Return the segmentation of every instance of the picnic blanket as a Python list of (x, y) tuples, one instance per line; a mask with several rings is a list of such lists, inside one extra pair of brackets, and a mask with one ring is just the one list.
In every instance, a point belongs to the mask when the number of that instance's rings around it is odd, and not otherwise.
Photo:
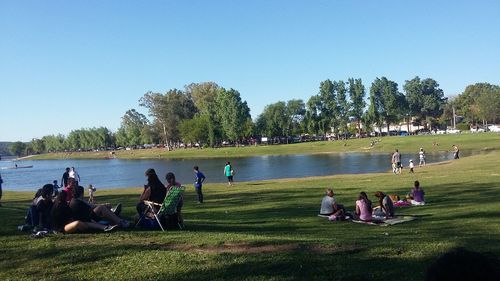
[(367, 222), (358, 220), (351, 220), (352, 222), (357, 223), (372, 225), (387, 226), (403, 223), (410, 221), (412, 221), (416, 219), (416, 217), (410, 216), (396, 216), (396, 217), (388, 219), (380, 220), (375, 220), (371, 222)]

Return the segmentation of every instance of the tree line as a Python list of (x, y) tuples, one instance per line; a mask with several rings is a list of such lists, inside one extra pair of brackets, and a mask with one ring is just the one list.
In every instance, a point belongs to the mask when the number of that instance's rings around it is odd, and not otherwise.
[(463, 122), (470, 125), (480, 122), (499, 122), (500, 102), (500, 86), (486, 83), (479, 83), (467, 86), (463, 93), (452, 99), (446, 98), (437, 81), (431, 78), (422, 79), (418, 76), (405, 82), (400, 93), (397, 83), (385, 77), (377, 78), (371, 83), (368, 93), (361, 79), (350, 78), (346, 80), (332, 81), (328, 79), (320, 82), (317, 94), (313, 95), (305, 102), (299, 98), (267, 105), (259, 116), (253, 121), (250, 114), (250, 109), (237, 90), (224, 88), (212, 82), (194, 83), (185, 86), (183, 90), (171, 89), (165, 93), (147, 92), (139, 100), (139, 106), (147, 110), (150, 118), (134, 109), (127, 110), (121, 119), (121, 126), (115, 133), (104, 127), (74, 130), (67, 135), (51, 135), (36, 139), (28, 143), (16, 142), (11, 145), (11, 152), (16, 155), (73, 150), (74, 151), (123, 146), (130, 146), (154, 143), (163, 143), (170, 149), (181, 143), (196, 143), (203, 146), (216, 147), (226, 142), (237, 144), (262, 136), (287, 140), (291, 137), (307, 134), (316, 135), (325, 135), (330, 134), (336, 138), (346, 137), (351, 134), (374, 131), (401, 122), (413, 122), (426, 128), (445, 127), (453, 117), (453, 112), (463, 117)]

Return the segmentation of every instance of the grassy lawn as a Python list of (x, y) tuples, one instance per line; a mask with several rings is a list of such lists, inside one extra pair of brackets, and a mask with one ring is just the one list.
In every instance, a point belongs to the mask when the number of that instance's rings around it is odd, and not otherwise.
[[(132, 159), (155, 158), (211, 158), (244, 157), (260, 155), (276, 155), (310, 153), (349, 152), (390, 152), (397, 148), (402, 152), (413, 152), (417, 153), (419, 147), (423, 147), (427, 152), (444, 151), (450, 151), (452, 145), (457, 144), (462, 150), (487, 150), (500, 148), (500, 135), (493, 133), (483, 133), (479, 134), (439, 135), (408, 136), (404, 137), (392, 137), (353, 139), (345, 141), (327, 141), (311, 142), (283, 145), (252, 146), (242, 147), (230, 147), (214, 149), (210, 148), (202, 149), (180, 149), (172, 151), (167, 151), (164, 149), (147, 149), (127, 151), (117, 151), (115, 155), (119, 158)], [(104, 158), (109, 157), (109, 152), (62, 153), (47, 154), (35, 156), (33, 159), (95, 158)], [(371, 147), (370, 145), (372, 140), (382, 140)]]
[[(186, 230), (165, 232), (133, 230), (93, 234), (55, 235), (41, 239), (31, 239), (28, 234), (17, 231), (16, 226), (21, 224), (32, 193), (4, 192), (4, 205), (0, 209), (0, 280), (102, 280), (106, 279), (119, 280), (422, 280), (427, 266), (440, 254), (454, 247), (461, 246), (480, 252), (490, 251), (500, 257), (500, 151), (495, 151), (416, 169), (415, 174), (393, 175), (389, 173), (349, 175), (239, 183), (230, 188), (223, 184), (207, 184), (204, 188), (206, 202), (202, 205), (195, 204), (195, 193), (192, 186), (188, 186), (184, 209)], [(395, 213), (418, 216), (417, 220), (403, 224), (386, 227), (364, 225), (345, 222), (330, 222), (317, 216), (325, 187), (334, 187), (338, 201), (352, 211), (358, 193), (365, 190), (374, 202), (373, 193), (378, 190), (403, 195), (411, 188), (413, 181), (418, 179), (426, 192), (427, 206), (398, 208)], [(124, 217), (133, 217), (140, 189), (98, 190), (98, 201), (124, 204)], [(430, 150), (433, 137), (394, 138), (383, 138), (376, 150), (384, 151), (386, 143), (403, 148), (406, 140), (414, 144), (420, 141), (430, 144), (426, 149)], [(461, 135), (456, 138), (438, 137), (440, 145), (447, 149), (455, 142), (465, 149), (475, 141), (475, 135)], [(498, 147), (498, 136), (491, 135), (480, 144), (484, 147)], [(340, 143), (307, 143), (307, 145), (341, 149)], [(348, 141), (349, 146), (359, 146), (368, 143), (367, 139)]]

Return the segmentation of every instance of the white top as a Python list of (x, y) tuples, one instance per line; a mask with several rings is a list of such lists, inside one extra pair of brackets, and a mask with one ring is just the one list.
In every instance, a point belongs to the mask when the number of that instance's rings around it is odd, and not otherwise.
[(425, 157), (425, 155), (423, 151), (420, 151), (419, 154), (420, 159), (424, 159)]
[(74, 178), (76, 180), (80, 181), (80, 177), (78, 173), (74, 170), (70, 170), (69, 174), (69, 178)]

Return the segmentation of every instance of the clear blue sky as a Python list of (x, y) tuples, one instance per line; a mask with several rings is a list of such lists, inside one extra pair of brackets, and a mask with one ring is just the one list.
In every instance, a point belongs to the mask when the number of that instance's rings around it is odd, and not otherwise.
[(401, 91), (404, 81), (417, 76), (435, 78), (448, 96), (459, 94), (469, 84), (477, 82), (500, 83), (500, 1), (382, 1), (293, 1), (287, 0), (233, 1), (12, 1), (0, 1), (0, 141), (27, 141), (50, 134), (67, 133), (74, 129), (104, 126), (116, 131), (125, 111), (131, 108), (147, 113), (137, 102), (148, 90), (163, 93), (172, 88), (181, 88), (192, 82), (213, 81), (224, 87), (237, 89), (248, 103), (254, 119), (266, 105), (277, 101), (300, 98), (305, 100), (318, 92), (319, 82), (326, 79), (362, 78), (367, 90), (375, 77), (385, 76), (399, 84)]

